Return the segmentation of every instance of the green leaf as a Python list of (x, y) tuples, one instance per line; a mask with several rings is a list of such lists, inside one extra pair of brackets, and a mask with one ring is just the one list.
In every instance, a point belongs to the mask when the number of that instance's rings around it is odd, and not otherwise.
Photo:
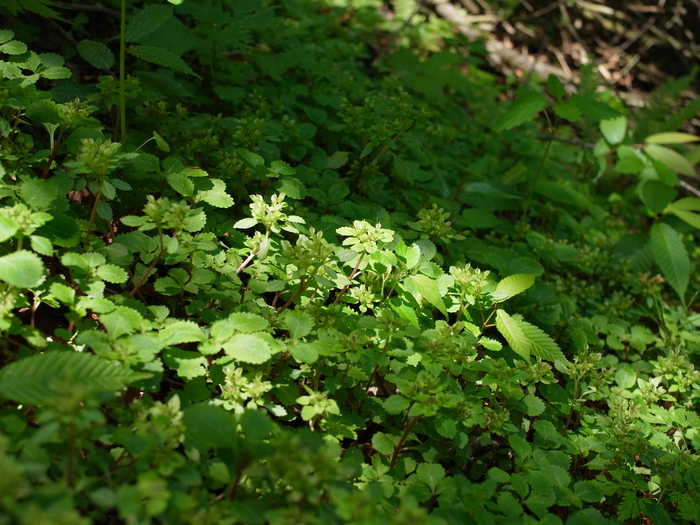
[(556, 115), (564, 119), (572, 122), (576, 122), (580, 120), (581, 116), (581, 112), (579, 108), (573, 103), (568, 100), (566, 101), (558, 102), (553, 105), (553, 109)]
[(494, 131), (502, 131), (510, 129), (533, 119), (547, 104), (547, 99), (538, 92), (525, 88), (521, 88), (517, 93), (515, 101), (509, 106), (504, 115), (499, 118), (494, 127)]
[(182, 58), (166, 48), (156, 46), (139, 45), (129, 47), (127, 51), (139, 59), (178, 71), (184, 73), (199, 77), (192, 69)]
[(149, 5), (131, 15), (128, 20), (125, 37), (127, 42), (137, 42), (146, 36), (152, 33), (156, 30), (166, 21), (172, 16), (172, 10), (169, 6), (157, 5)]
[(397, 394), (389, 397), (384, 401), (383, 406), (386, 411), (390, 414), (398, 414), (409, 408), (410, 404), (409, 400), (403, 396)]
[(418, 274), (407, 278), (414, 284), (420, 296), (437, 309), (446, 317), (448, 316), (447, 310), (442, 296), (439, 290), (437, 282), (424, 275)]
[(255, 364), (261, 364), (268, 361), (272, 356), (272, 349), (268, 342), (256, 334), (236, 334), (227, 342), (223, 345), (223, 349), (228, 356), (240, 362)]
[(59, 195), (58, 190), (46, 181), (39, 179), (34, 178), (23, 181), (19, 186), (19, 194), (22, 199), (27, 205), (35, 210), (47, 208), (58, 199)]
[(645, 138), (643, 142), (649, 144), (669, 144), (686, 143), (700, 141), (700, 137), (688, 133), (676, 132), (664, 132), (651, 135)]
[(337, 151), (331, 155), (326, 158), (325, 167), (328, 169), (336, 170), (344, 166), (348, 161), (349, 157), (349, 153), (345, 151)]
[(675, 172), (684, 175), (692, 177), (698, 177), (693, 166), (688, 160), (675, 150), (656, 144), (648, 144), (645, 148), (645, 152), (652, 158), (662, 163)]
[(388, 456), (392, 454), (396, 446), (394, 442), (391, 438), (392, 437), (382, 432), (376, 432), (372, 437), (372, 447), (378, 452), (383, 455)]
[(530, 416), (537, 416), (543, 413), (545, 409), (545, 405), (543, 401), (539, 398), (531, 394), (525, 396), (522, 401), (526, 408), (525, 413)]
[(678, 200), (668, 205), (664, 212), (673, 214), (682, 220), (694, 227), (700, 229), (700, 212), (700, 202), (700, 198), (688, 197)]
[(532, 274), (516, 274), (503, 278), (497, 285), (495, 290), (490, 294), (496, 302), (501, 302), (521, 293), (531, 287), (534, 283), (536, 275)]
[(26, 405), (43, 405), (63, 398), (67, 395), (78, 394), (80, 399), (86, 399), (95, 392), (119, 390), (130, 383), (150, 377), (149, 374), (137, 373), (122, 365), (90, 354), (67, 351), (58, 352), (54, 351), (26, 358), (6, 366), (0, 372), (0, 395)]
[(185, 439), (187, 443), (192, 445), (202, 452), (206, 452), (210, 449), (223, 449), (227, 448), (236, 449), (238, 445), (238, 422), (236, 416), (222, 407), (205, 404), (200, 404), (187, 407), (183, 411), (183, 422), (186, 426)]
[(547, 87), (554, 97), (559, 101), (566, 93), (565, 86), (557, 76), (553, 74), (550, 74), (546, 82)]
[(0, 45), (0, 53), (4, 53), (10, 55), (20, 55), (26, 53), (28, 49), (26, 45), (22, 42), (15, 40), (9, 41)]
[(260, 166), (264, 166), (264, 161), (263, 157), (258, 154), (242, 148), (240, 148), (235, 150), (236, 155), (242, 160), (245, 165), (252, 169), (255, 169)]
[(295, 342), (286, 347), (295, 360), (302, 363), (311, 364), (317, 360), (319, 356), (315, 343)]
[(514, 351), (526, 360), (530, 355), (530, 342), (519, 324), (508, 314), (499, 308), (496, 313), (496, 328), (503, 336)]
[(663, 223), (656, 223), (651, 228), (650, 236), (652, 251), (665, 279), (674, 289), (683, 300), (689, 281), (691, 263), (686, 248), (676, 231), (670, 225)]
[(159, 149), (164, 152), (168, 152), (170, 151), (170, 147), (166, 141), (155, 131), (153, 131), (153, 138), (155, 141)]
[(12, 218), (4, 215), (0, 215), (0, 242), (3, 242), (11, 238), (16, 235), (19, 230), (19, 224)]
[(100, 321), (106, 329), (111, 339), (115, 340), (122, 335), (139, 330), (144, 321), (141, 315), (135, 310), (131, 308), (123, 306), (118, 306), (112, 312), (105, 314), (100, 317)]
[(206, 374), (208, 363), (207, 358), (196, 352), (183, 350), (178, 348), (168, 348), (163, 353), (163, 363), (178, 373), (178, 375), (184, 379), (191, 379), (204, 376)]
[(433, 493), (434, 493), (440, 480), (442, 480), (445, 476), (445, 470), (440, 464), (434, 463), (420, 463), (417, 468), (416, 472), (418, 479), (427, 485)]
[(115, 265), (109, 264), (104, 264), (97, 268), (96, 275), (100, 278), (110, 283), (123, 283), (127, 281), (128, 277), (128, 273), (123, 269)]
[(625, 138), (627, 127), (627, 120), (625, 116), (621, 116), (616, 118), (604, 120), (600, 122), (600, 129), (603, 135), (609, 144), (614, 145), (620, 144)]
[(233, 325), (238, 332), (254, 332), (263, 330), (267, 328), (269, 324), (265, 318), (259, 315), (245, 312), (237, 312), (229, 315), (228, 319)]
[(299, 339), (309, 334), (313, 328), (314, 324), (313, 318), (308, 314), (304, 312), (293, 310), (287, 310), (284, 321), (285, 328), (289, 331), (290, 338), (295, 339)]
[(554, 340), (539, 328), (523, 320), (516, 320), (528, 340), (530, 344), (530, 351), (532, 355), (556, 363), (566, 363), (567, 361), (562, 352)]
[(0, 257), (0, 280), (19, 288), (34, 288), (40, 285), (44, 281), (45, 269), (44, 265), (39, 256), (32, 252), (21, 250), (10, 254)]
[(643, 180), (637, 187), (637, 191), (643, 203), (653, 212), (657, 214), (662, 212), (677, 195), (677, 191), (670, 186), (660, 181), (651, 179), (653, 180)]
[(199, 342), (204, 340), (204, 335), (201, 328), (195, 323), (191, 321), (176, 321), (162, 328), (159, 334), (159, 338), (168, 345), (175, 345), (183, 343)]
[(604, 497), (604, 493), (600, 487), (600, 483), (596, 481), (579, 481), (574, 484), (574, 495), (586, 502), (599, 502)]
[(596, 120), (602, 120), (616, 118), (622, 115), (621, 113), (605, 103), (600, 102), (594, 99), (576, 94), (572, 94), (571, 100), (581, 111), (585, 115)]
[(243, 218), (245, 219), (241, 219), (234, 224), (232, 228), (239, 229), (247, 229), (252, 227), (258, 224), (257, 220), (253, 218)]
[(207, 178), (207, 182), (214, 187), (206, 190), (197, 191), (196, 202), (203, 201), (215, 207), (222, 208), (228, 208), (234, 205), (234, 200), (226, 192), (226, 184), (220, 179)]
[(115, 63), (115, 59), (114, 55), (108, 47), (102, 43), (90, 40), (82, 40), (77, 45), (77, 50), (80, 56), (89, 63), (89, 64), (97, 69), (107, 70), (113, 67)]

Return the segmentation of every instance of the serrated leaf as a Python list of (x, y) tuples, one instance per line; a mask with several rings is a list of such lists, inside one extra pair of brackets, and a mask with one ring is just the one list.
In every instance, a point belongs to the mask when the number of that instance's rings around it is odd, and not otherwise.
[(11, 238), (16, 235), (19, 230), (19, 224), (12, 218), (4, 215), (0, 215), (0, 242), (3, 242)]
[(261, 364), (266, 362), (271, 358), (273, 353), (271, 348), (267, 341), (255, 334), (236, 334), (227, 342), (223, 346), (224, 352), (230, 357), (241, 362), (255, 364)]
[(687, 251), (677, 232), (670, 225), (663, 223), (656, 223), (651, 228), (650, 238), (652, 251), (665, 279), (674, 289), (683, 300), (688, 285), (691, 265)]
[(676, 132), (664, 132), (662, 133), (653, 134), (645, 138), (643, 142), (649, 144), (671, 144), (686, 143), (700, 141), (700, 137), (688, 133)]
[(10, 41), (0, 45), (0, 53), (4, 53), (10, 55), (20, 55), (26, 53), (28, 49), (26, 45), (22, 42), (14, 40)]
[(690, 197), (682, 198), (668, 205), (668, 207), (663, 211), (666, 213), (671, 213), (675, 215), (692, 226), (700, 229), (700, 213), (695, 212), (700, 212), (700, 198)]
[(677, 195), (677, 191), (670, 186), (658, 180), (644, 180), (637, 186), (637, 191), (643, 203), (654, 213), (661, 213)]
[(201, 328), (195, 323), (191, 321), (176, 321), (162, 328), (159, 334), (159, 338), (168, 345), (175, 345), (183, 343), (199, 342), (204, 340), (204, 335)]
[(609, 144), (614, 145), (620, 144), (625, 138), (627, 127), (627, 120), (625, 116), (621, 116), (616, 118), (604, 120), (600, 122), (600, 129), (603, 135)]
[(544, 412), (545, 408), (544, 402), (539, 398), (531, 394), (525, 396), (522, 401), (526, 408), (525, 413), (530, 416), (537, 416)]
[(235, 152), (238, 157), (242, 160), (245, 165), (252, 169), (265, 165), (263, 157), (258, 154), (242, 148), (238, 148)]
[(40, 255), (51, 256), (53, 255), (53, 246), (51, 242), (48, 238), (42, 236), (34, 235), (30, 235), (30, 243), (33, 250)]
[(287, 346), (288, 350), (294, 359), (301, 363), (312, 364), (318, 359), (319, 355), (314, 343), (297, 342)]
[(172, 8), (160, 5), (149, 5), (129, 17), (125, 37), (127, 42), (136, 42), (153, 32), (172, 16)]
[(82, 40), (77, 45), (77, 50), (80, 56), (89, 63), (89, 64), (97, 69), (107, 70), (113, 67), (115, 63), (115, 59), (114, 55), (108, 47), (102, 43), (90, 40)]
[(590, 480), (592, 481), (579, 481), (574, 484), (574, 495), (586, 502), (599, 502), (604, 496), (604, 494), (600, 487), (599, 482)]
[(509, 106), (504, 115), (499, 118), (494, 128), (495, 131), (502, 131), (510, 129), (533, 119), (547, 104), (547, 100), (538, 92), (523, 88), (518, 91), (515, 101)]
[(416, 474), (419, 480), (426, 484), (434, 494), (438, 484), (445, 476), (445, 469), (439, 463), (420, 463), (417, 468)]
[(372, 447), (378, 452), (383, 455), (388, 456), (392, 454), (396, 446), (394, 442), (391, 438), (392, 437), (382, 432), (376, 432), (372, 437)]
[(98, 277), (110, 283), (123, 283), (127, 281), (128, 277), (128, 273), (123, 269), (115, 265), (109, 264), (104, 264), (97, 268), (96, 273)]
[(183, 422), (186, 427), (185, 438), (187, 443), (192, 445), (203, 452), (213, 449), (237, 448), (238, 432), (238, 422), (236, 416), (222, 407), (202, 404), (186, 407), (183, 411)]
[(491, 294), (494, 300), (499, 302), (504, 301), (512, 297), (521, 293), (529, 288), (534, 284), (535, 278), (535, 274), (516, 274), (503, 278), (497, 285), (495, 290)]
[(222, 208), (228, 208), (234, 205), (234, 201), (226, 192), (226, 185), (222, 180), (210, 178), (206, 180), (214, 187), (210, 189), (198, 191), (196, 197), (196, 202), (203, 201), (215, 207)]
[(65, 397), (67, 392), (80, 392), (80, 398), (85, 399), (95, 392), (118, 390), (132, 382), (147, 378), (149, 374), (137, 373), (115, 362), (100, 358), (91, 354), (60, 351), (62, 352), (50, 352), (26, 358), (6, 366), (0, 372), (0, 395), (26, 405), (42, 405)]
[(519, 324), (520, 328), (527, 338), (530, 344), (529, 348), (532, 355), (553, 362), (565, 363), (567, 361), (562, 352), (554, 340), (543, 331), (537, 327), (523, 320), (514, 321)]
[(596, 120), (602, 120), (616, 118), (622, 115), (621, 113), (605, 103), (600, 102), (594, 99), (576, 94), (572, 94), (571, 100), (581, 111), (585, 115)]
[(254, 332), (263, 330), (268, 327), (269, 323), (264, 317), (255, 314), (244, 312), (236, 312), (229, 315), (228, 319), (232, 324), (236, 331), (241, 332)]
[(112, 312), (105, 314), (100, 317), (100, 321), (113, 341), (122, 335), (136, 331), (140, 328), (143, 321), (142, 316), (135, 310), (131, 308), (123, 306), (117, 306)]
[(448, 316), (447, 309), (439, 289), (436, 281), (424, 275), (418, 274), (407, 278), (412, 281), (421, 297), (437, 309), (446, 317)]
[(503, 336), (514, 351), (524, 359), (528, 359), (530, 355), (530, 342), (520, 326), (511, 316), (504, 311), (499, 309), (496, 313), (496, 328)]
[(400, 413), (409, 408), (410, 404), (409, 400), (403, 396), (399, 395), (392, 395), (386, 399), (383, 403), (383, 408), (390, 414), (396, 414)]
[(163, 361), (165, 365), (174, 370), (184, 379), (191, 379), (204, 376), (207, 370), (207, 358), (196, 352), (188, 351), (177, 348), (168, 348), (163, 353)]
[(645, 151), (651, 158), (662, 163), (673, 171), (677, 173), (692, 177), (697, 177), (695, 170), (691, 163), (682, 155), (676, 151), (661, 145), (655, 144), (647, 144)]
[(10, 254), (0, 257), (0, 280), (19, 288), (33, 288), (38, 286), (43, 282), (45, 273), (45, 267), (40, 257), (35, 253), (24, 250), (20, 250)]
[(562, 98), (566, 93), (565, 86), (557, 76), (553, 74), (550, 74), (547, 79), (546, 83), (547, 87), (554, 97), (558, 100)]
[(336, 151), (331, 155), (326, 158), (325, 166), (327, 169), (336, 170), (344, 166), (348, 162), (349, 158), (349, 152), (343, 151)]
[(553, 109), (556, 115), (562, 118), (571, 122), (576, 122), (580, 119), (582, 115), (580, 109), (574, 104), (568, 100), (566, 101), (558, 102), (553, 105)]
[(127, 51), (139, 59), (178, 71), (184, 73), (199, 77), (192, 69), (180, 56), (165, 48), (157, 46), (138, 45), (129, 47)]
[(178, 172), (169, 174), (166, 179), (169, 185), (182, 196), (187, 197), (194, 195), (195, 187), (194, 183), (185, 170)]
[(310, 315), (304, 312), (293, 310), (288, 310), (285, 315), (284, 324), (289, 333), (290, 338), (297, 339), (304, 337), (310, 333), (314, 326), (314, 320)]

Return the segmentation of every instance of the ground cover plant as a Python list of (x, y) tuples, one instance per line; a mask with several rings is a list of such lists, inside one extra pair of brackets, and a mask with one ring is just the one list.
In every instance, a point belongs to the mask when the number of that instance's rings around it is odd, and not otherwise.
[(552, 75), (546, 81), (502, 79), (487, 66), (482, 44), (469, 42), (414, 1), (262, 1), (106, 2), (90, 9), (81, 4), (0, 0), (0, 267), (0, 523), (325, 523), (408, 523), (687, 524), (700, 522), (698, 355), (700, 351), (697, 262), (699, 217), (697, 136), (681, 131), (698, 105), (678, 106), (679, 94), (694, 84), (695, 74), (660, 85), (644, 108), (627, 107), (612, 91), (600, 89), (592, 67), (583, 70), (575, 91)]

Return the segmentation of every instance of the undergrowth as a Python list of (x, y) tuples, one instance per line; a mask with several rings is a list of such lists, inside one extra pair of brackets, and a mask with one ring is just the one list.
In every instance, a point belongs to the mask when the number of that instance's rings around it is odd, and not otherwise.
[(573, 93), (555, 78), (514, 88), (484, 67), (483, 46), (466, 42), (436, 17), (417, 16), (416, 3), (375, 1), (184, 1), (180, 5), (107, 3), (126, 18), (59, 7), (46, 0), (0, 1), (5, 29), (0, 30), (0, 361), (0, 523), (212, 523), (420, 523), (675, 524), (700, 522), (699, 397), (698, 228), (697, 137), (676, 131), (698, 108), (692, 104), (670, 118), (667, 111), (690, 77), (662, 86), (648, 108), (626, 108), (613, 92), (599, 90), (591, 67)]

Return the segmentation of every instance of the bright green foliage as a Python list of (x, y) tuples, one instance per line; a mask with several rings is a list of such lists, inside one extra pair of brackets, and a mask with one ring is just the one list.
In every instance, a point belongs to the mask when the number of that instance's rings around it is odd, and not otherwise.
[[(115, 45), (122, 28), (84, 12), (69, 30), (76, 48), (56, 45), (63, 55), (41, 52), (30, 21), (54, 14), (51, 1), (0, 2), (0, 13), (17, 27), (0, 32), (0, 523), (349, 523), (603, 524), (629, 521), (688, 524), (700, 521), (699, 315), (696, 306), (700, 198), (687, 192), (700, 159), (697, 137), (677, 130), (698, 111), (695, 102), (670, 116), (668, 104), (629, 109), (611, 92), (597, 90), (589, 69), (575, 94), (552, 76), (543, 85), (513, 86), (479, 68), (480, 45), (467, 44), (418, 1), (307, 2), (213, 1), (127, 2), (122, 49)], [(663, 87), (656, 99), (670, 101), (689, 81)]]

